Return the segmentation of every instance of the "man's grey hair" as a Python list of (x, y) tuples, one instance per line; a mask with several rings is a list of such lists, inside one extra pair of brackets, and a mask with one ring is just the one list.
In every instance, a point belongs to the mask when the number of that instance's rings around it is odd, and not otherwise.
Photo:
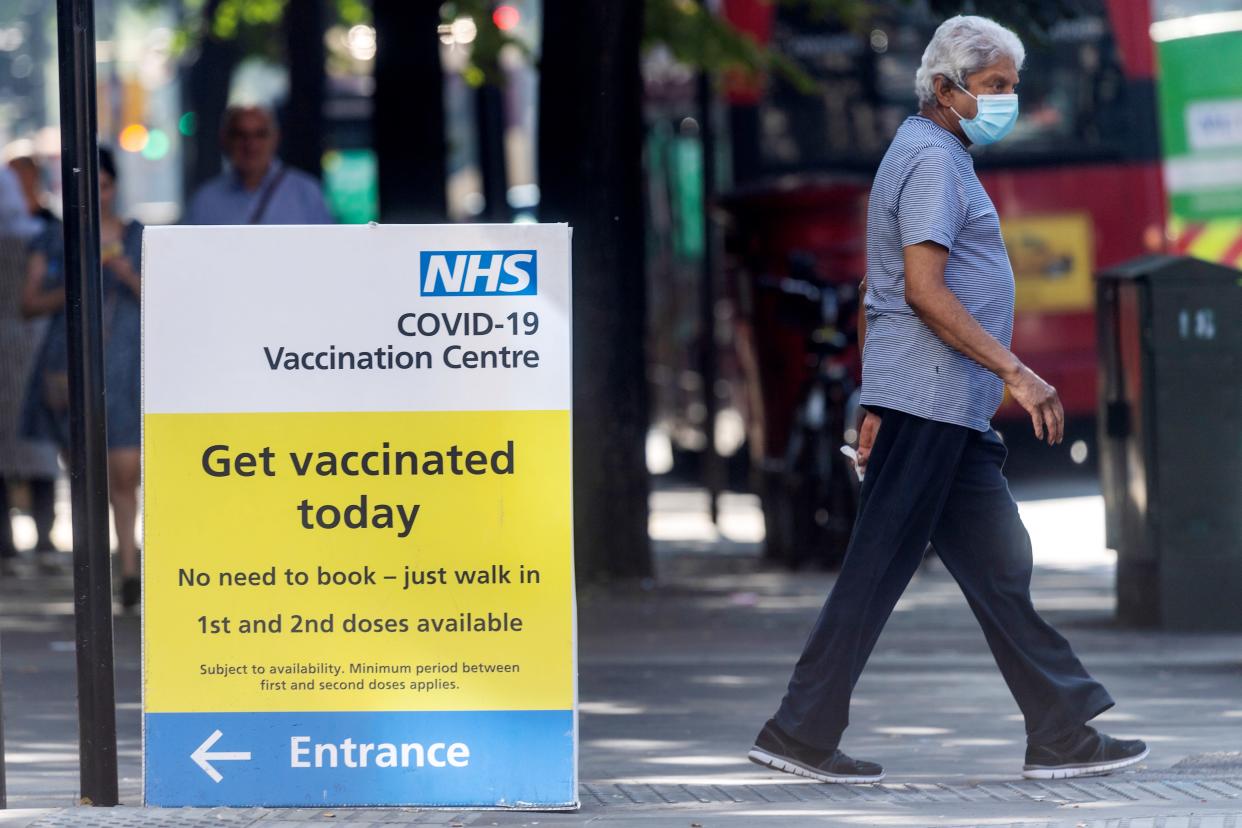
[(1021, 69), (1025, 59), (1025, 48), (1016, 34), (990, 19), (978, 16), (956, 16), (947, 20), (938, 27), (923, 54), (920, 68), (916, 71), (915, 85), (920, 107), (936, 101), (935, 79), (938, 74), (965, 87), (967, 77), (988, 67), (1005, 57), (1012, 59), (1017, 69)]

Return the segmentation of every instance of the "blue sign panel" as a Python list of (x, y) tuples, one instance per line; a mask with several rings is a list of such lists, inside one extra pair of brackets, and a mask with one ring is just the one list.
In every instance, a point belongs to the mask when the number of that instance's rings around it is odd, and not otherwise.
[(430, 712), (186, 713), (154, 713), (145, 715), (147, 766), (161, 768), (160, 775), (146, 775), (145, 802), (157, 806), (226, 806), (242, 802), (257, 806), (391, 806), (415, 802), (429, 806), (486, 807), (575, 807), (573, 711)]
[(420, 256), (421, 296), (534, 296), (538, 294), (537, 263), (537, 250), (493, 250), (489, 251), (423, 251)]

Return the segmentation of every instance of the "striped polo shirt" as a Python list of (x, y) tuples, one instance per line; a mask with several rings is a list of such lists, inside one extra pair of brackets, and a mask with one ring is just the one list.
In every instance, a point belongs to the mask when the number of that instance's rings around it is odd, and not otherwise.
[(1003, 383), (996, 375), (940, 340), (917, 316), (904, 299), (904, 247), (929, 240), (949, 249), (944, 282), (982, 327), (1008, 348), (1011, 342), (1015, 292), (1014, 277), (1001, 234), (997, 212), (976, 175), (972, 157), (956, 137), (929, 119), (912, 115), (901, 125), (877, 172), (871, 192), (867, 216), (866, 323), (861, 404), (895, 409), (923, 418), (986, 431), (1003, 397)]

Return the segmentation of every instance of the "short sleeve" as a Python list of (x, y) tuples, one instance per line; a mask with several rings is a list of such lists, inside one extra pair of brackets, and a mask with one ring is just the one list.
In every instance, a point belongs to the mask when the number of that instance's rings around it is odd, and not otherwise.
[(952, 250), (954, 240), (966, 222), (967, 208), (966, 199), (953, 159), (946, 150), (938, 147), (929, 147), (919, 152), (911, 162), (897, 201), (896, 211), (902, 246), (905, 247), (927, 241), (931, 241)]

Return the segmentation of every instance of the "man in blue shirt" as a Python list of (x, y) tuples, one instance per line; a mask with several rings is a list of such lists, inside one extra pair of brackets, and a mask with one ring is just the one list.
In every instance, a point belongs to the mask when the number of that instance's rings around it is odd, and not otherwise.
[(1007, 384), (1014, 399), (1030, 414), (1035, 435), (1051, 444), (1062, 441), (1065, 415), (1056, 391), (1010, 352), (1015, 286), (996, 211), (975, 174), (968, 146), (1001, 140), (1017, 121), (1017, 75), (1026, 54), (1017, 36), (989, 19), (964, 15), (942, 23), (925, 51), (915, 81), (921, 110), (902, 124), (878, 169), (868, 205), (862, 403), (867, 411), (860, 429), (858, 467), (865, 472), (858, 516), (840, 575), (797, 664), (780, 708), (759, 734), (748, 758), (778, 770), (827, 782), (876, 782), (885, 775), (879, 764), (851, 759), (837, 747), (846, 727), (851, 693), (886, 621), (920, 563), (929, 540), (962, 589), (1024, 719), (1028, 736), (1024, 776), (1047, 779), (1106, 773), (1140, 762), (1148, 753), (1143, 741), (1112, 739), (1085, 724), (1114, 704), (1107, 691), (1086, 672), (1067, 642), (1040, 617), (1031, 603), (1032, 546), (1001, 470), (1007, 451), (990, 424)]
[(184, 217), (184, 223), (198, 225), (251, 224), (327, 224), (333, 222), (318, 182), (306, 173), (283, 165), (276, 156), (279, 134), (274, 118), (267, 110), (253, 106), (229, 108), (225, 115), (220, 142), (229, 160), (229, 169), (204, 184), (193, 197)]

